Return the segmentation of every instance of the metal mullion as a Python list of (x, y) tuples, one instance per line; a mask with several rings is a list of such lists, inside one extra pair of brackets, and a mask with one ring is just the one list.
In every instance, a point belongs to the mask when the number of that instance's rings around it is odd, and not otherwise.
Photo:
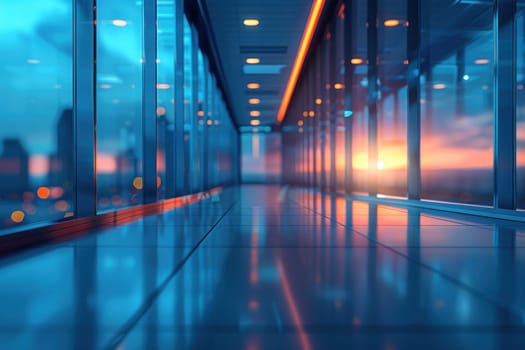
[(75, 189), (74, 187), (76, 213), (76, 217), (90, 217), (96, 215), (96, 200), (97, 196), (96, 175), (96, 68), (96, 60), (96, 0), (74, 1), (74, 13), (73, 24), (74, 28), (73, 71), (73, 91), (75, 150)]
[(378, 56), (378, 0), (369, 0), (367, 8), (367, 40), (368, 78), (368, 110), (369, 114), (368, 125), (368, 189), (369, 195), (377, 195), (377, 181), (378, 125), (378, 115), (377, 106), (378, 86), (377, 82), (378, 76), (377, 62)]
[(332, 19), (329, 25), (330, 34), (329, 47), (328, 51), (329, 55), (328, 59), (329, 65), (328, 73), (330, 82), (332, 82), (330, 89), (328, 93), (329, 99), (329, 108), (328, 123), (330, 135), (330, 183), (329, 190), (333, 192), (337, 189), (336, 172), (336, 116), (337, 108), (336, 97), (338, 93), (334, 86), (336, 82), (336, 67), (338, 67), (337, 60), (336, 41), (335, 37), (336, 31), (336, 20)]
[(143, 71), (143, 87), (142, 96), (143, 100), (142, 109), (143, 145), (143, 199), (144, 203), (151, 203), (157, 201), (157, 188), (156, 184), (157, 178), (156, 153), (157, 147), (156, 103), (157, 97), (157, 91), (156, 87), (157, 73), (156, 55), (157, 49), (156, 39), (157, 31), (157, 11), (156, 0), (144, 0), (143, 5), (144, 32), (143, 33), (144, 56)]
[[(190, 106), (190, 140), (189, 138), (190, 146), (190, 154), (188, 166), (189, 166), (190, 182), (191, 193), (199, 192), (199, 185), (201, 177), (200, 170), (199, 143), (196, 119), (197, 113), (198, 90), (199, 76), (198, 53), (199, 48), (197, 31), (194, 26), (190, 24), (191, 31), (192, 47), (191, 57), (192, 65), (192, 100)], [(196, 173), (198, 169), (199, 174)]]
[(407, 7), (407, 17), (409, 24), (407, 32), (407, 46), (408, 70), (407, 75), (408, 95), (407, 136), (407, 195), (409, 199), (421, 199), (421, 118), (420, 95), (420, 72), (421, 68), (420, 49), (420, 9), (421, 7), (420, 0), (408, 0)]
[(184, 178), (186, 164), (185, 163), (184, 149), (185, 145), (184, 138), (184, 92), (183, 88), (184, 84), (184, 1), (175, 1), (175, 25), (176, 49), (175, 56), (176, 54), (175, 65), (175, 96), (174, 137), (174, 160), (175, 168), (173, 169), (175, 182), (175, 196), (179, 196), (185, 194), (185, 176)]
[(353, 21), (352, 0), (344, 0), (344, 53), (345, 79), (344, 83), (345, 87), (344, 93), (345, 123), (345, 192), (350, 193), (352, 192), (353, 171), (352, 166), (352, 144), (353, 118), (354, 117), (346, 115), (347, 111), (353, 111), (353, 100), (352, 95), (353, 77), (355, 69), (351, 62), (352, 56), (353, 36), (352, 27)]
[(516, 83), (516, 21), (515, 17), (516, 9), (516, 0), (496, 0), (494, 7), (494, 30), (495, 58), (494, 67), (495, 71), (494, 80), (494, 110), (495, 114), (494, 127), (494, 207), (504, 209), (516, 209), (516, 203)]

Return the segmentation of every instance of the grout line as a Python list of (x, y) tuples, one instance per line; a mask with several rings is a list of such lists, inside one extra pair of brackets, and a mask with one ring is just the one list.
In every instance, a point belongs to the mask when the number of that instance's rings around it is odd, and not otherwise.
[(105, 349), (118, 349), (122, 341), (137, 324), (139, 320), (143, 317), (171, 281), (184, 266), (190, 258), (220, 222), (232, 209), (236, 203), (233, 203), (207, 232), (203, 236), (178, 264), (174, 268), (172, 271), (156, 289), (146, 298), (144, 303), (139, 308), (116, 333), (104, 348)]
[[(423, 268), (438, 275), (442, 278), (459, 287), (467, 291), (501, 311), (521, 321), (523, 316), (504, 305), (500, 304), (497, 300), (493, 300), (485, 295), (483, 293), (459, 280), (443, 272), (438, 270), (427, 264), (412, 258), (396, 249), (377, 240), (373, 239), (362, 233), (349, 227), (337, 220), (337, 218), (333, 219), (326, 215), (306, 206), (302, 205), (303, 207), (308, 209), (314, 213), (333, 221), (342, 227), (349, 228), (354, 232), (380, 247), (388, 250)], [(300, 201), (292, 200), (300, 205)]]

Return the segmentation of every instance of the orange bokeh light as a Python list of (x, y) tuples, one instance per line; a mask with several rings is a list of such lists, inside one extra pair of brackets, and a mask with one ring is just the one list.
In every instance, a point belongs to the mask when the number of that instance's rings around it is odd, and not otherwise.
[(24, 220), (25, 216), (25, 213), (22, 211), (18, 210), (11, 212), (11, 220), (16, 223), (20, 223)]
[(51, 192), (49, 188), (47, 187), (39, 187), (36, 192), (38, 197), (41, 199), (45, 199), (49, 198)]

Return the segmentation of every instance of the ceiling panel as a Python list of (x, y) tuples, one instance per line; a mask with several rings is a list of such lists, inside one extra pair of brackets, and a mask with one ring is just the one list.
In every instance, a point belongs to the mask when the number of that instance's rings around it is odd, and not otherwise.
[[(276, 123), (279, 106), (295, 57), (312, 3), (310, 0), (204, 0), (211, 20), (211, 29), (218, 47), (218, 52), (226, 77), (226, 84), (232, 98), (232, 104), (236, 120), (239, 126), (248, 126), (251, 119), (261, 119), (261, 125), (271, 125)], [(261, 23), (256, 27), (245, 27), (242, 22), (246, 18), (257, 18)], [(249, 57), (256, 57), (260, 59), (259, 68), (251, 64), (248, 68), (244, 60)], [(248, 105), (248, 98), (259, 97), (261, 101), (259, 105)], [(260, 88), (256, 90), (250, 90), (246, 87), (248, 83), (260, 83)], [(256, 118), (250, 116), (251, 110), (259, 110), (262, 114)]]

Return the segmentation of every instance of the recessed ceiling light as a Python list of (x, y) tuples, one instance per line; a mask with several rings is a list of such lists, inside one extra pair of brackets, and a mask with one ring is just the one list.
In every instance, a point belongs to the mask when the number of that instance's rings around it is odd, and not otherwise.
[(256, 110), (252, 111), (250, 111), (250, 116), (253, 117), (259, 117), (261, 114), (261, 112)]
[(119, 27), (123, 27), (127, 26), (127, 21), (120, 19), (116, 19), (112, 21), (112, 24), (115, 26)]
[(394, 27), (400, 25), (400, 20), (396, 19), (388, 19), (384, 21), (384, 25), (387, 27)]
[(334, 89), (339, 90), (343, 89), (344, 88), (344, 84), (339, 83), (335, 83), (334, 85)]
[(258, 104), (262, 101), (258, 98), (250, 98), (248, 101), (249, 104), (254, 104), (252, 105)]
[(247, 64), (258, 64), (260, 63), (260, 59), (258, 58), (247, 58), (246, 61)]
[(315, 104), (320, 105), (322, 104), (322, 99), (320, 98), (318, 98), (315, 100)]
[(260, 84), (258, 83), (248, 83), (247, 86), (248, 89), (256, 89), (260, 88)]
[(363, 63), (363, 59), (359, 58), (352, 58), (351, 60), (351, 64), (358, 65)]
[(251, 18), (247, 18), (243, 20), (243, 24), (246, 26), (258, 26), (260, 23), (258, 19)]
[(260, 125), (260, 120), (251, 120), (250, 123), (252, 126), (256, 126)]
[(434, 84), (433, 87), (434, 89), (438, 90), (445, 89), (446, 87), (446, 85), (442, 83), (436, 83), (438, 84)]
[(488, 64), (490, 61), (487, 59), (476, 59), (474, 62), (475, 64), (480, 65)]

